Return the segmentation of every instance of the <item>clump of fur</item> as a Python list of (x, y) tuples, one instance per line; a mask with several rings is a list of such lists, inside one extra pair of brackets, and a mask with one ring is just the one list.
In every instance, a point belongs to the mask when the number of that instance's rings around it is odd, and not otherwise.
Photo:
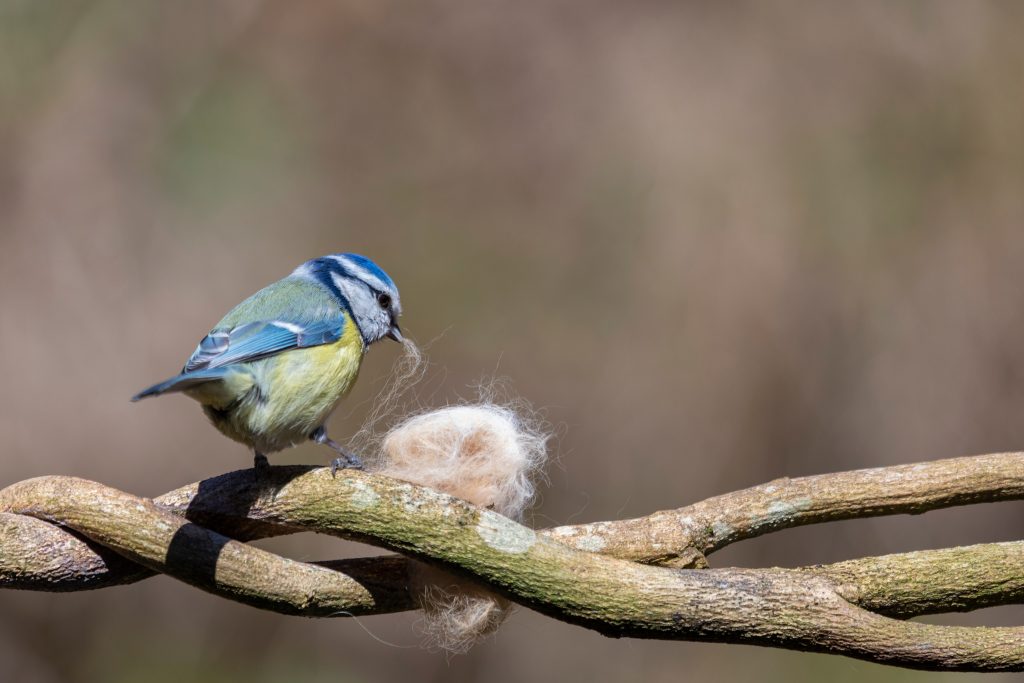
[(457, 578), (442, 570), (420, 563), (416, 563), (410, 574), (410, 582), (423, 613), (419, 626), (423, 634), (424, 646), (429, 649), (439, 649), (451, 654), (466, 654), (475, 643), (495, 632), (514, 609), (513, 603), (470, 582)]
[[(384, 474), (433, 488), (494, 510), (514, 519), (520, 519), (535, 493), (533, 480), (545, 458), (546, 436), (532, 418), (522, 416), (511, 408), (490, 403), (449, 407), (413, 416), (390, 430), (382, 441), (379, 471)], [(453, 653), (466, 653), (475, 642), (495, 631), (512, 610), (512, 603), (472, 583), (430, 566), (417, 564), (410, 577), (424, 613), (423, 629), (428, 645)]]
[(450, 407), (411, 417), (393, 429), (385, 436), (382, 446), (384, 461), (382, 473), (436, 489), (485, 507), (489, 507), (508, 517), (519, 519), (535, 493), (532, 477), (544, 458), (546, 438), (509, 408), (492, 404), (475, 404)]

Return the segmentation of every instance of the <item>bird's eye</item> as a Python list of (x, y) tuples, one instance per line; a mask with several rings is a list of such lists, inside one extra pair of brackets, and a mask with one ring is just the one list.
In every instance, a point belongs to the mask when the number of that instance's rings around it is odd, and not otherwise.
[(391, 296), (386, 293), (379, 293), (377, 299), (379, 304), (381, 308), (386, 309), (390, 307), (392, 300)]

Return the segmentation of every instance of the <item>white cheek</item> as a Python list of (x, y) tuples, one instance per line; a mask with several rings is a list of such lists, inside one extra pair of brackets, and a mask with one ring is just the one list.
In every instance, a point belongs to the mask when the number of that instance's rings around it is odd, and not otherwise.
[(348, 300), (353, 315), (364, 337), (374, 341), (384, 336), (390, 327), (390, 318), (387, 312), (382, 310), (376, 299), (369, 290), (365, 287), (349, 279), (333, 274), (333, 279), (338, 288)]

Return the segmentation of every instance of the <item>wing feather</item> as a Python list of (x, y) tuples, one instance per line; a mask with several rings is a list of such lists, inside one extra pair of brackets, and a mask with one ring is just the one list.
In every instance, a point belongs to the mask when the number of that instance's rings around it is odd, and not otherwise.
[(218, 368), (231, 364), (261, 359), (287, 350), (333, 343), (341, 338), (346, 321), (343, 317), (329, 320), (302, 323), (282, 320), (261, 321), (244, 324), (234, 328), (214, 330), (200, 342), (197, 348), (184, 367), (182, 373), (190, 373), (198, 370)]

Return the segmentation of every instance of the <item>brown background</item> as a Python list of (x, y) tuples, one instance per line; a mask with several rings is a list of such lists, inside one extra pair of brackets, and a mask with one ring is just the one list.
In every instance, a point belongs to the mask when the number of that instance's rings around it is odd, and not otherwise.
[[(3, 483), (48, 473), (78, 474), (149, 496), (251, 462), (244, 449), (220, 437), (182, 396), (129, 405), (129, 395), (175, 371), (208, 328), (234, 303), (309, 257), (336, 251), (361, 251), (381, 263), (402, 286), (406, 331), (428, 347), (433, 369), (419, 396), (428, 406), (473, 396), (473, 383), (499, 375), (543, 411), (558, 434), (535, 525), (636, 516), (779, 477), (1024, 447), (1024, 6), (1016, 2), (463, 2), (64, 2), (4, 0), (0, 4), (0, 469)], [(452, 661), (417, 649), (413, 615), (316, 622), (256, 612), (162, 578), (87, 595), (0, 594), (0, 679), (14, 681), (746, 680), (929, 681), (943, 678), (833, 658), (733, 646), (612, 640), (520, 610), (493, 640)], [(1006, 504), (794, 530), (743, 544), (713, 557), (715, 565), (798, 565), (887, 552), (1024, 537), (1023, 505)], [(398, 351), (384, 344), (369, 356), (359, 387), (331, 424), (338, 437), (352, 433)], [(366, 552), (326, 538), (303, 536), (263, 544), (304, 560)], [(1004, 608), (945, 619), (959, 623), (1022, 623), (1020, 608)], [(325, 451), (307, 445), (274, 457), (277, 463), (323, 462)]]

